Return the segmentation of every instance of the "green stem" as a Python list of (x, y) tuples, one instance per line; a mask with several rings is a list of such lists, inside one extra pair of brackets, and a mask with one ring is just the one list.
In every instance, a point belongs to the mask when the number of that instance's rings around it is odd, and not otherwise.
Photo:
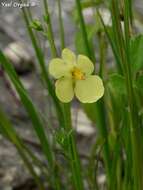
[(133, 85), (131, 69), (130, 50), (130, 29), (131, 23), (130, 16), (131, 18), (130, 11), (130, 4), (129, 0), (124, 0), (124, 27), (125, 35), (123, 32), (121, 28), (121, 26), (119, 14), (119, 9), (118, 5), (115, 0), (112, 0), (112, 10), (113, 26), (115, 35), (116, 45), (118, 47), (121, 59), (122, 66), (123, 68), (123, 73), (125, 78), (128, 101), (129, 113), (128, 111), (129, 124), (131, 140), (132, 160), (133, 169), (131, 175), (134, 176), (133, 179), (134, 183), (133, 188), (134, 190), (138, 190), (143, 188), (142, 179), (142, 167), (138, 165), (141, 163), (141, 158), (142, 158), (140, 150), (136, 147), (140, 147), (140, 135), (138, 121), (138, 112), (136, 108), (136, 103), (134, 95)]
[(122, 73), (122, 67), (120, 59), (120, 56), (116, 47), (116, 45), (114, 41), (114, 37), (113, 39), (112, 36), (109, 32), (108, 29), (104, 23), (104, 22), (101, 15), (98, 10), (97, 8), (96, 10), (98, 15), (104, 28), (106, 34), (110, 44), (116, 60), (117, 66), (117, 70), (118, 68), (119, 73)]
[(30, 158), (31, 160), (32, 158), (32, 163), (38, 167), (39, 167), (42, 172), (46, 178), (49, 183), (51, 183), (49, 176), (49, 167), (48, 167), (44, 164), (43, 164), (41, 160), (40, 161), (38, 157), (37, 159), (37, 155), (36, 157), (34, 153), (33, 155), (33, 152), (23, 143), (22, 138), (21, 140), (18, 136), (19, 143), (20, 142), (22, 147), (24, 147), (22, 148), (26, 150), (25, 151)]
[(101, 77), (102, 79), (104, 77), (105, 79), (106, 75), (106, 70), (105, 65), (106, 67), (106, 61), (107, 49), (107, 45), (105, 37), (105, 33), (103, 32), (102, 34), (102, 31), (99, 35), (99, 44), (100, 58), (100, 65), (99, 74)]
[(26, 13), (26, 10), (24, 9), (22, 9), (24, 18), (26, 23), (27, 29), (29, 33), (32, 43), (33, 46), (36, 53), (37, 58), (39, 62), (43, 78), (45, 80), (46, 86), (48, 90), (48, 92), (50, 95), (53, 101), (56, 108), (58, 119), (60, 125), (62, 128), (64, 124), (63, 117), (63, 113), (59, 102), (56, 96), (55, 91), (51, 82), (48, 74), (46, 65), (45, 64), (44, 56), (41, 50), (38, 46), (38, 44), (34, 34), (31, 28), (30, 29), (30, 25), (28, 17)]
[(75, 135), (72, 128), (71, 122), (71, 118), (70, 105), (68, 104), (64, 104), (63, 107), (64, 109), (66, 126), (65, 131), (66, 129), (68, 136), (69, 134), (68, 139), (68, 154), (70, 158), (70, 163), (72, 174), (72, 179), (74, 187), (75, 190), (82, 190), (84, 189), (82, 176), (80, 160), (78, 153), (78, 152), (75, 141)]
[[(57, 178), (56, 178), (54, 170), (55, 170), (55, 157), (54, 155), (50, 144), (45, 133), (43, 122), (38, 111), (33, 104), (21, 82), (14, 69), (7, 59), (6, 58), (0, 50), (0, 60), (4, 69), (5, 69), (11, 80), (16, 89), (23, 104), (32, 122), (34, 129), (41, 144), (42, 149), (48, 162), (50, 170), (53, 174), (51, 177), (53, 179), (51, 179), (53, 187), (58, 184)], [(55, 189), (57, 189), (56, 187)]]
[(122, 71), (121, 75), (122, 74), (124, 70), (124, 66), (123, 62), (124, 64), (123, 58), (124, 60), (124, 51), (125, 47), (124, 44), (124, 40), (122, 34), (123, 33), (122, 30), (120, 19), (119, 5), (117, 4), (115, 0), (112, 0), (111, 11), (112, 16), (112, 20), (113, 26), (112, 25), (113, 33), (114, 42), (116, 50), (116, 51), (118, 55), (120, 62), (120, 64)]
[(103, 157), (105, 164), (105, 166), (107, 174), (107, 182), (109, 187), (110, 185), (111, 180), (110, 178), (111, 170), (110, 153), (108, 138), (108, 131), (106, 122), (105, 113), (104, 101), (103, 99), (99, 101), (98, 101), (95, 106), (96, 118), (96, 123), (98, 127), (99, 131), (99, 132), (101, 136), (105, 141), (104, 145), (103, 146)]
[[(130, 107), (129, 113), (130, 125), (130, 129), (132, 152), (133, 171), (134, 181), (134, 188), (135, 190), (142, 189), (143, 187), (143, 168), (140, 164), (142, 159), (143, 159), (141, 141), (140, 131), (139, 124), (138, 113), (135, 102), (136, 104), (134, 93), (133, 85), (131, 68), (130, 51), (130, 28), (132, 20), (130, 10), (130, 3), (132, 3), (128, 0), (124, 0), (125, 8), (124, 12), (125, 20), (125, 35), (126, 53), (126, 65), (127, 83), (127, 89), (129, 101), (129, 109)], [(140, 146), (140, 149), (137, 148)]]
[(47, 24), (47, 30), (48, 28), (47, 32), (47, 36), (50, 44), (51, 49), (52, 57), (57, 57), (57, 52), (55, 43), (54, 38), (53, 30), (52, 27), (51, 18), (49, 12), (47, 0), (43, 0), (44, 7), (45, 13), (45, 17), (46, 15), (45, 19)]
[(64, 39), (65, 35), (64, 32), (64, 28), (62, 14), (61, 4), (61, 0), (57, 0), (58, 6), (58, 10), (59, 24), (60, 33), (61, 47), (63, 50), (65, 47), (65, 37)]
[(95, 57), (94, 53), (92, 53), (91, 49), (89, 44), (88, 37), (86, 29), (86, 24), (85, 26), (84, 18), (82, 12), (82, 8), (80, 0), (74, 0), (76, 1), (76, 5), (78, 13), (79, 20), (82, 34), (84, 42), (86, 53), (89, 58), (94, 62), (95, 62)]

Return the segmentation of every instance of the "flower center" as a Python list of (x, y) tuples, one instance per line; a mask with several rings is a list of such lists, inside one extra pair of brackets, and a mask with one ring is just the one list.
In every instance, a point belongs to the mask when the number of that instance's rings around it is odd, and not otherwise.
[(72, 75), (75, 80), (84, 80), (85, 79), (85, 75), (81, 70), (76, 67), (74, 67), (74, 69), (72, 71)]

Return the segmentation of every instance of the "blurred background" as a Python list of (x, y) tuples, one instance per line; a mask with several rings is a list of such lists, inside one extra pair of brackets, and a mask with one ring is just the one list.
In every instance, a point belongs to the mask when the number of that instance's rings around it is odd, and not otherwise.
[[(41, 80), (39, 75), (39, 71), (36, 65), (36, 61), (31, 43), (25, 27), (24, 21), (22, 17), (21, 9), (18, 7), (7, 7), (2, 3), (10, 3), (12, 0), (0, 0), (0, 47), (12, 60), (12, 62), (24, 85), (29, 92), (34, 102), (40, 109), (43, 116), (44, 117), (52, 122), (56, 125), (56, 123), (53, 112), (50, 99), (48, 99), (48, 104), (46, 103), (48, 95), (43, 89), (41, 84)], [(0, 135), (0, 190), (30, 190), (34, 189), (34, 182), (25, 169), (22, 162), (17, 153), (16, 149), (6, 140)], [(40, 148), (36, 138), (31, 129), (31, 124), (27, 115), (8, 79), (0, 68), (0, 104), (13, 122), (18, 132), (22, 135), (24, 140), (36, 153), (40, 158)], [(80, 140), (79, 144), (80, 148), (80, 154), (85, 158), (88, 151), (88, 146), (93, 141), (96, 132), (94, 127), (82, 111), (77, 103), (75, 103), (72, 110), (73, 120), (73, 125), (77, 130), (77, 134)], [(74, 0), (62, 0), (62, 12), (64, 21), (64, 25), (66, 37), (66, 46), (74, 50), (74, 46), (73, 46), (75, 38), (74, 32), (76, 31), (76, 25), (73, 16), (74, 4)], [(49, 4), (49, 8), (52, 18), (53, 28), (57, 47), (60, 47), (58, 17), (57, 4), (56, 0), (48, 0)], [(134, 5), (138, 19), (136, 21), (137, 29), (143, 32), (143, 0), (134, 0)], [(39, 0), (29, 0), (33, 5), (31, 8), (35, 19), (42, 20), (42, 6)], [(39, 34), (41, 46), (44, 50), (47, 61), (47, 65), (50, 58), (49, 43), (45, 41), (43, 36)], [(83, 11), (87, 23), (90, 22), (92, 18), (91, 10), (89, 9)], [(101, 180), (104, 180), (104, 176), (101, 176)], [(18, 0), (13, 0), (14, 2), (18, 2)], [(12, 50), (16, 48), (16, 52)], [(57, 49), (60, 53), (60, 48)], [(112, 57), (108, 60), (111, 61)]]

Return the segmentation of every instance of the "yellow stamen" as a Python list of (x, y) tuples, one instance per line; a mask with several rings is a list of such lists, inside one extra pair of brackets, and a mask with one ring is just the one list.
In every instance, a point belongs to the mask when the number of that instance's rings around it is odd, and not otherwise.
[(72, 75), (74, 79), (79, 80), (84, 80), (85, 79), (85, 75), (81, 70), (76, 67), (75, 66), (72, 72)]

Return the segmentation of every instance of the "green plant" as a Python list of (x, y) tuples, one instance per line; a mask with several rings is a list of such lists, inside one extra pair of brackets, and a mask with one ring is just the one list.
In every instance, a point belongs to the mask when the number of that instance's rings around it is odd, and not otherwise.
[[(143, 65), (142, 49), (143, 45), (143, 35), (135, 33), (134, 28), (134, 18), (133, 4), (131, 0), (107, 1), (86, 0), (86, 1), (75, 0), (76, 23), (78, 28), (75, 40), (75, 47), (78, 53), (84, 54), (84, 61), (81, 63), (90, 64), (84, 69), (89, 69), (89, 65), (92, 67), (91, 71), (95, 72), (103, 79), (105, 91), (103, 96), (103, 88), (99, 101), (95, 102), (90, 100), (91, 97), (86, 97), (86, 101), (78, 97), (82, 102), (81, 107), (95, 126), (98, 131), (97, 139), (91, 150), (88, 160), (88, 166), (85, 173), (85, 167), (80, 157), (76, 142), (75, 132), (72, 127), (71, 110), (71, 101), (73, 97), (61, 97), (61, 92), (65, 87), (61, 87), (55, 92), (54, 80), (50, 78), (49, 73), (52, 74), (55, 78), (59, 80), (68, 73), (65, 64), (63, 67), (63, 60), (59, 59), (52, 26), (52, 22), (47, 0), (43, 0), (44, 10), (44, 14), (43, 25), (38, 19), (34, 20), (30, 9), (23, 8), (22, 10), (27, 29), (32, 42), (39, 65), (43, 82), (43, 87), (46, 88), (52, 100), (57, 117), (58, 123), (58, 129), (53, 129), (52, 138), (54, 142), (54, 146), (58, 146), (63, 155), (66, 169), (62, 168), (52, 143), (46, 133), (45, 126), (45, 122), (25, 89), (11, 64), (0, 50), (0, 63), (12, 82), (29, 116), (40, 143), (42, 151), (48, 164), (44, 167), (41, 162), (23, 141), (19, 134), (15, 130), (15, 129), (4, 112), (0, 109), (0, 132), (15, 145), (24, 162), (37, 184), (39, 189), (43, 190), (46, 189), (45, 184), (35, 171), (33, 166), (37, 165), (41, 170), (50, 187), (56, 190), (67, 189), (84, 190), (87, 183), (87, 189), (94, 190), (101, 188), (98, 182), (99, 164), (100, 159), (102, 167), (106, 176), (106, 180), (105, 189), (114, 190), (143, 190), (143, 167), (142, 163), (143, 157), (143, 144), (142, 140), (143, 132), (143, 101), (142, 103), (143, 93), (142, 87), (143, 79), (142, 73)], [(50, 47), (52, 60), (49, 64), (49, 72), (46, 63), (43, 50), (39, 45), (37, 35), (38, 31), (45, 36), (49, 43)], [(61, 50), (68, 51), (65, 47), (65, 34), (62, 13), (62, 2), (57, 0), (57, 5), (58, 9)], [(93, 23), (90, 25), (85, 23), (83, 12), (87, 8), (92, 9), (93, 15)], [(74, 68), (71, 74), (75, 84), (75, 80), (85, 79), (83, 72)], [(112, 59), (114, 64), (111, 66), (107, 62), (109, 45), (111, 47), (113, 55)], [(106, 23), (103, 16), (103, 7), (109, 14), (111, 24)], [(72, 65), (74, 55), (65, 54), (66, 58)], [(91, 61), (94, 63), (94, 67), (90, 65)], [(59, 64), (58, 69), (54, 64)], [(98, 44), (95, 49), (95, 43)], [(48, 127), (53, 128), (53, 126)]]

